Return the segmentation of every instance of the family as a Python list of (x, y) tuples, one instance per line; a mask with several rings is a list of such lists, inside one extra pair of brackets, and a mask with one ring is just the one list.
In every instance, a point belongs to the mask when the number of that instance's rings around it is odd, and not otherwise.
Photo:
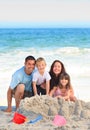
[(70, 82), (70, 77), (68, 73), (66, 71), (64, 65), (61, 61), (57, 60), (54, 61), (51, 66), (49, 72), (45, 70), (46, 66), (46, 62), (44, 58), (40, 57), (36, 60), (33, 56), (27, 56), (25, 59), (25, 61), (24, 66), (15, 72), (12, 76), (11, 82), (7, 92), (7, 100), (8, 106), (6, 110), (3, 111), (7, 112), (11, 112), (12, 110), (12, 100), (13, 96), (15, 98), (16, 108), (16, 110), (19, 106), (21, 99), (23, 99), (26, 97), (31, 97), (38, 94), (39, 95), (48, 95), (57, 98), (62, 98), (67, 101), (74, 101), (75, 103), (76, 98), (74, 95), (73, 87), (72, 86)]

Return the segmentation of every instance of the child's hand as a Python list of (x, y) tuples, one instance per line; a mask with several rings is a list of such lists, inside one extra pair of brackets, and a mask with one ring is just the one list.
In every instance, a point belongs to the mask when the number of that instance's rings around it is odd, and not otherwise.
[(58, 96), (55, 97), (57, 98), (62, 98), (60, 95)]

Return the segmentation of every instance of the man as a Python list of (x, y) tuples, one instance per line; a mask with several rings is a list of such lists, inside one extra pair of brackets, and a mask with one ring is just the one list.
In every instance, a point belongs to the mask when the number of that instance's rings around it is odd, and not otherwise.
[(11, 112), (12, 110), (12, 104), (11, 106), (12, 102), (12, 98), (14, 95), (16, 105), (16, 109), (18, 108), (21, 100), (22, 99), (26, 97), (30, 97), (33, 96), (32, 87), (32, 76), (35, 66), (35, 62), (36, 62), (34, 57), (32, 56), (28, 56), (25, 58), (25, 62), (23, 67), (18, 70), (12, 75), (12, 79), (10, 85), (10, 86), (7, 92), (7, 98), (8, 106), (6, 110), (4, 111), (7, 112)]

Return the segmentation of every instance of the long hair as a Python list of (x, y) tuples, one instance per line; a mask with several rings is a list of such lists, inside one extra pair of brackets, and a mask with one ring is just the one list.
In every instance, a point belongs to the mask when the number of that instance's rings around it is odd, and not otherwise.
[[(49, 72), (51, 76), (50, 85), (50, 90), (55, 86), (57, 86), (59, 82), (59, 78), (61, 74), (62, 73), (66, 72), (65, 69), (64, 65), (61, 61), (57, 60), (55, 60), (52, 64)], [(61, 71), (56, 77), (56, 75), (53, 71), (54, 66), (56, 62), (60, 63), (61, 67)]]
[(68, 73), (62, 73), (59, 78), (59, 84), (58, 84), (61, 89), (63, 88), (63, 87), (60, 81), (64, 79), (68, 80), (68, 83), (66, 85), (66, 89), (70, 89), (71, 85), (70, 81), (70, 77)]

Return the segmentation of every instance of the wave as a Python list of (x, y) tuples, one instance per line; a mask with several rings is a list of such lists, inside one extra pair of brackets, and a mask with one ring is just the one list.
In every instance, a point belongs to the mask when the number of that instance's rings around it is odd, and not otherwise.
[(73, 55), (78, 54), (86, 54), (90, 53), (90, 48), (86, 48), (72, 47), (56, 47), (50, 48), (51, 47), (41, 48), (37, 47), (39, 48), (33, 47), (29, 47), (31, 48), (27, 47), (29, 48), (22, 47), (24, 48), (9, 49), (11, 50), (5, 49), (0, 49), (0, 55), (2, 55), (3, 53), (3, 55), (7, 53), (12, 54), (13, 53), (14, 54), (18, 53), (16, 54), (25, 53), (27, 52), (28, 54), (30, 52), (35, 55), (38, 53), (40, 54), (47, 55), (62, 54), (63, 52), (63, 55), (68, 54), (69, 56), (69, 54)]
[[(9, 51), (11, 52), (6, 52), (4, 53), (0, 52), (0, 71), (1, 73), (6, 72), (11, 72), (23, 65), (24, 60), (26, 56), (31, 55), (35, 56), (36, 59), (41, 56), (44, 57), (47, 63), (47, 68), (49, 71), (51, 63), (55, 60), (57, 59), (62, 61), (65, 65), (67, 69), (71, 74), (75, 76), (78, 75), (81, 77), (82, 75), (87, 77), (90, 76), (90, 70), (89, 72), (90, 64), (90, 48), (86, 48), (70, 47), (66, 47), (50, 49), (45, 48), (43, 49), (33, 48), (34, 47), (30, 48), (25, 48), (27, 49), (23, 48), (22, 50), (19, 48), (15, 50)], [(2, 75), (3, 77), (3, 74)]]
[(56, 50), (57, 54), (58, 53), (71, 54), (75, 54), (73, 55), (77, 54), (90, 53), (90, 48), (85, 48), (71, 47), (63, 47)]

